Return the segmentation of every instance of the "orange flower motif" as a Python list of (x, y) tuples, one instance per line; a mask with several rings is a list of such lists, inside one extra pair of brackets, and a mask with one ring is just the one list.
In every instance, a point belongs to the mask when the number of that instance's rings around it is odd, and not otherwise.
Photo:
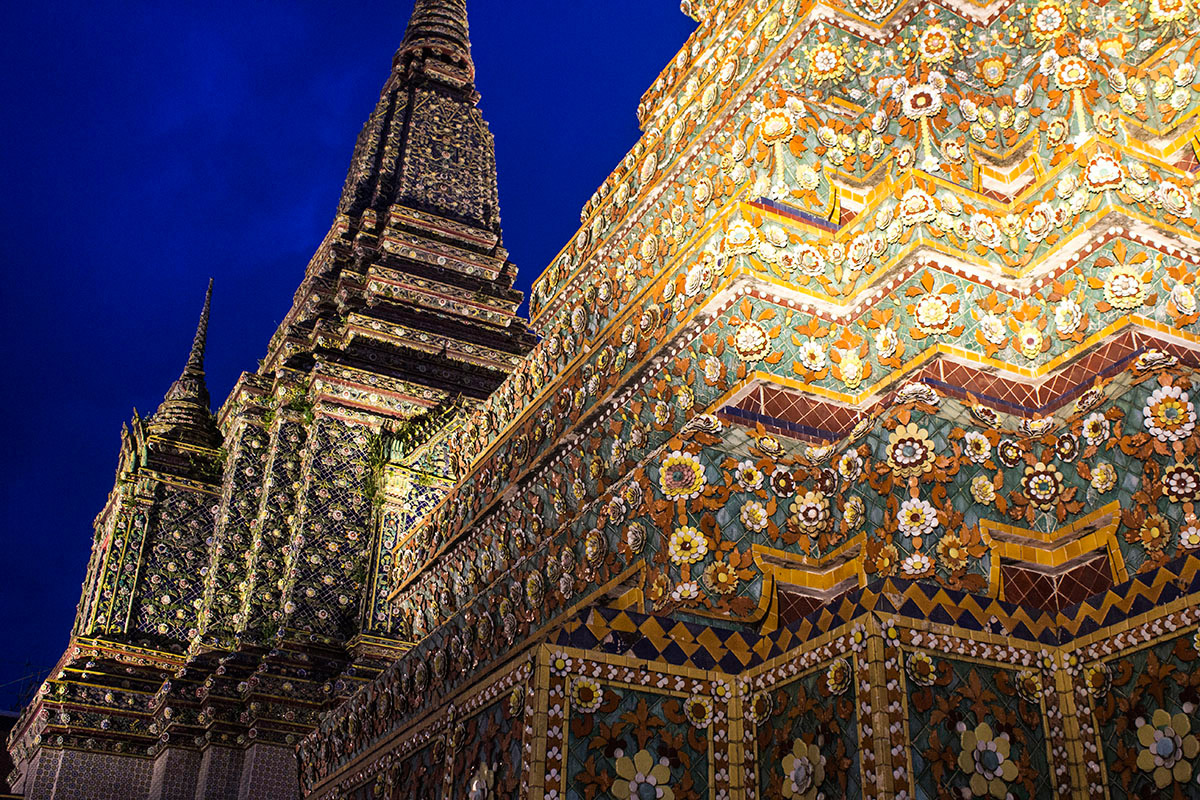
[(993, 56), (982, 60), (976, 64), (976, 71), (985, 84), (992, 88), (996, 88), (1004, 84), (1009, 72), (1009, 66), (1005, 57)]

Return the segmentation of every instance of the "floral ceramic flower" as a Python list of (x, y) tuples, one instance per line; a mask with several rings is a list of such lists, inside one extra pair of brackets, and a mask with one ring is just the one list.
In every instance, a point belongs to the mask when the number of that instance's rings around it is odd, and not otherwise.
[(877, 351), (881, 358), (890, 358), (895, 355), (899, 342), (898, 337), (894, 329), (890, 327), (882, 327), (876, 334), (874, 340)]
[(847, 450), (837, 459), (837, 469), (840, 477), (848, 483), (852, 483), (858, 480), (862, 473), (863, 463), (861, 458), (855, 450)]
[(1069, 24), (1066, 6), (1059, 0), (1040, 0), (1029, 13), (1029, 18), (1031, 31), (1036, 38), (1042, 41), (1052, 40), (1067, 32)]
[(675, 564), (695, 563), (703, 559), (708, 551), (707, 541), (703, 533), (694, 527), (684, 526), (677, 529), (671, 534), (668, 545), (668, 555)]
[(783, 757), (782, 766), (784, 775), (782, 789), (783, 796), (792, 800), (815, 800), (819, 786), (824, 782), (825, 772), (825, 760), (816, 744), (806, 744), (802, 739), (795, 739), (791, 752)]
[(1105, 664), (1099, 662), (1087, 667), (1084, 671), (1084, 682), (1088, 691), (1093, 697), (1102, 698), (1106, 695), (1111, 685), (1111, 674)]
[(998, 225), (991, 217), (981, 213), (971, 215), (970, 222), (970, 234), (980, 245), (990, 248), (994, 248), (1000, 245), (1002, 241), (1002, 234)]
[(764, 485), (765, 477), (752, 460), (743, 460), (737, 466), (735, 470), (735, 478), (740, 488), (745, 491), (755, 491), (759, 489)]
[(979, 319), (979, 332), (988, 343), (999, 346), (1005, 341), (1007, 334), (1004, 320), (999, 316), (993, 312), (988, 312)]
[(1138, 539), (1148, 551), (1159, 551), (1165, 548), (1170, 539), (1170, 533), (1169, 524), (1165, 518), (1159, 514), (1151, 514), (1144, 521), (1137, 535)]
[(742, 220), (737, 220), (729, 226), (724, 239), (725, 248), (727, 253), (736, 254), (754, 252), (757, 248), (759, 238), (757, 230), (750, 224)]
[(913, 314), (917, 327), (928, 336), (947, 332), (952, 326), (954, 319), (950, 303), (940, 294), (927, 294), (920, 298), (913, 307)]
[(890, 434), (887, 449), (887, 459), (889, 465), (899, 478), (917, 477), (932, 470), (935, 455), (934, 446), (927, 431), (913, 423), (899, 426)]
[(633, 757), (623, 756), (617, 759), (615, 766), (618, 779), (614, 781), (611, 790), (612, 795), (620, 800), (674, 800), (675, 794), (668, 784), (670, 773), (668, 765), (663, 761), (655, 762), (648, 750), (639, 750)]
[(700, 495), (706, 484), (704, 467), (696, 457), (688, 453), (676, 450), (667, 455), (660, 470), (659, 481), (662, 494), (669, 500), (694, 499)]
[(572, 659), (564, 653), (558, 652), (551, 655), (550, 664), (551, 673), (560, 676), (566, 675), (571, 669), (573, 665)]
[(1021, 461), (1022, 453), (1020, 446), (1015, 440), (1006, 438), (1001, 440), (997, 448), (997, 456), (1006, 467), (1014, 467)]
[(1070, 336), (1076, 332), (1082, 322), (1083, 312), (1081, 307), (1075, 299), (1070, 297), (1064, 297), (1055, 307), (1054, 316), (1056, 331), (1063, 336)]
[(706, 729), (713, 720), (713, 702), (710, 697), (702, 695), (693, 695), (684, 702), (684, 713), (690, 723), (698, 729)]
[(1088, 162), (1084, 171), (1084, 182), (1090, 192), (1100, 192), (1120, 187), (1124, 181), (1125, 173), (1118, 160), (1107, 153), (1102, 152), (1096, 154)]
[(1089, 484), (1099, 493), (1106, 493), (1116, 485), (1117, 475), (1114, 466), (1107, 462), (1098, 462), (1092, 470), (1092, 476)]
[(825, 462), (832, 454), (833, 450), (833, 445), (828, 445), (814, 446), (810, 445), (805, 447), (805, 456), (812, 463), (817, 464)]
[(795, 494), (797, 486), (795, 479), (789, 470), (779, 467), (772, 473), (771, 480), (772, 487), (777, 496), (783, 498), (789, 498)]
[(976, 475), (972, 480), (970, 490), (973, 498), (979, 503), (985, 505), (989, 505), (994, 501), (996, 494), (994, 485), (991, 478), (986, 475)]
[(984, 59), (977, 63), (976, 70), (982, 80), (991, 88), (996, 88), (1003, 85), (1008, 75), (1009, 67), (1006, 59), (1000, 56), (995, 56)]
[(1053, 468), (1039, 461), (1033, 467), (1026, 467), (1022, 482), (1022, 486), (1024, 493), (1032, 505), (1040, 510), (1047, 511), (1054, 510), (1064, 487), (1062, 473)]
[(1084, 438), (1089, 446), (1098, 446), (1107, 441), (1111, 430), (1109, 421), (1100, 413), (1093, 413), (1083, 421), (1081, 430)]
[(794, 500), (791, 506), (791, 512), (793, 520), (803, 531), (811, 535), (827, 531), (832, 522), (828, 500), (824, 494), (818, 491), (808, 491)]
[(1167, 369), (1176, 365), (1179, 361), (1175, 356), (1160, 350), (1152, 348), (1139, 355), (1134, 364), (1135, 371), (1141, 373)]
[(1089, 69), (1085, 61), (1077, 56), (1069, 56), (1060, 60), (1057, 64), (1054, 71), (1055, 81), (1060, 90), (1069, 91), (1086, 88), (1091, 80)]
[(1154, 193), (1154, 201), (1168, 212), (1176, 216), (1185, 217), (1191, 216), (1191, 200), (1185, 192), (1175, 183), (1168, 181), (1163, 181)]
[(831, 81), (841, 77), (845, 70), (845, 59), (839, 49), (829, 43), (820, 43), (808, 51), (808, 74), (815, 82)]
[(1141, 305), (1146, 295), (1146, 287), (1142, 280), (1142, 274), (1132, 266), (1120, 265), (1111, 270), (1104, 284), (1104, 295), (1107, 302), (1115, 308), (1125, 310), (1133, 309)]
[(698, 599), (700, 595), (699, 585), (694, 581), (687, 581), (679, 583), (670, 594), (671, 599), (677, 602), (686, 602)]
[(801, 364), (808, 370), (812, 372), (819, 372), (825, 368), (827, 364), (827, 356), (824, 347), (818, 342), (810, 339), (806, 341), (800, 346), (799, 353), (799, 359)]
[(1043, 202), (1036, 205), (1025, 218), (1023, 225), (1023, 231), (1027, 239), (1032, 242), (1040, 242), (1048, 235), (1054, 226), (1055, 216), (1053, 207), (1048, 203)]
[(958, 767), (969, 776), (970, 790), (976, 797), (989, 795), (998, 798), (1005, 798), (1008, 792), (1006, 785), (1017, 777), (1017, 764), (1011, 757), (1011, 747), (1008, 734), (1003, 732), (997, 737), (987, 723), (980, 723), (972, 729), (964, 726), (961, 735), (961, 751), (958, 758)]
[(927, 63), (936, 65), (946, 62), (954, 57), (956, 49), (953, 38), (953, 33), (941, 24), (934, 23), (927, 26), (917, 37), (917, 52), (920, 58)]
[(1182, 440), (1192, 434), (1196, 421), (1196, 413), (1187, 393), (1175, 386), (1164, 386), (1157, 389), (1151, 394), (1143, 408), (1144, 423), (1149, 433), (1162, 442), (1170, 442)]
[(583, 713), (592, 713), (599, 709), (603, 701), (603, 692), (598, 682), (587, 677), (576, 677), (571, 682), (570, 694), (572, 706)]
[(932, 685), (937, 680), (937, 673), (934, 663), (928, 654), (919, 651), (911, 654), (908, 658), (906, 668), (911, 679), (918, 684), (926, 686)]
[(894, 544), (884, 543), (869, 539), (866, 544), (866, 564), (867, 570), (881, 577), (889, 577), (895, 574), (899, 561), (899, 553)]
[(1019, 695), (1028, 702), (1039, 702), (1043, 691), (1043, 686), (1040, 672), (1036, 670), (1022, 670), (1016, 677), (1015, 682)]
[(747, 321), (740, 324), (733, 338), (734, 348), (741, 359), (749, 362), (756, 361), (766, 356), (770, 351), (771, 347), (769, 333), (755, 321)]
[(1022, 355), (1028, 359), (1034, 359), (1042, 352), (1044, 337), (1040, 329), (1031, 322), (1025, 322), (1017, 333), (1016, 343)]
[(765, 507), (762, 503), (755, 501), (744, 503), (739, 513), (739, 517), (744, 527), (748, 530), (755, 532), (761, 532), (767, 528), (769, 521), (769, 516)]
[(793, 115), (785, 108), (774, 108), (766, 111), (763, 115), (759, 123), (760, 136), (766, 144), (776, 144), (792, 137), (794, 130)]
[(1187, 715), (1180, 713), (1171, 714), (1163, 709), (1156, 709), (1149, 722), (1139, 718), (1136, 735), (1142, 747), (1137, 758), (1137, 766), (1144, 771), (1151, 773), (1157, 787), (1163, 790), (1173, 782), (1186, 783), (1192, 778), (1192, 766), (1190, 762), (1200, 751), (1200, 742), (1191, 731), (1191, 723)]
[(705, 587), (711, 592), (718, 595), (729, 595), (735, 590), (738, 579), (732, 567), (727, 561), (715, 561), (706, 568), (702, 577), (702, 581)]
[(751, 722), (755, 724), (760, 724), (770, 716), (772, 710), (773, 704), (771, 696), (769, 692), (761, 692), (754, 695), (744, 706), (746, 715)]
[(1151, 20), (1157, 25), (1186, 21), (1190, 13), (1190, 3), (1186, 0), (1151, 0), (1148, 10)]
[(1200, 498), (1200, 475), (1194, 467), (1177, 464), (1165, 468), (1162, 479), (1162, 493), (1173, 502), (1191, 502)]
[(852, 671), (848, 661), (844, 658), (838, 658), (831, 663), (826, 672), (826, 686), (832, 695), (841, 695), (850, 687), (852, 679)]
[(897, 522), (900, 533), (906, 536), (918, 536), (930, 534), (939, 525), (936, 510), (928, 501), (917, 498), (910, 498), (902, 503), (898, 516)]
[(957, 534), (949, 533), (940, 538), (937, 545), (937, 554), (945, 566), (952, 571), (964, 568), (968, 562), (968, 554), (965, 544)]
[(905, 192), (898, 205), (900, 219), (909, 225), (931, 220), (937, 212), (936, 201), (926, 192), (916, 187)]
[(1055, 452), (1059, 459), (1065, 462), (1073, 462), (1079, 455), (1080, 448), (1078, 438), (1068, 432), (1059, 437), (1055, 445)]
[(908, 577), (920, 577), (928, 574), (933, 570), (934, 566), (933, 562), (928, 556), (921, 552), (915, 552), (905, 557), (901, 563), (901, 570), (902, 574)]
[(1195, 517), (1189, 516), (1185, 521), (1184, 525), (1179, 532), (1179, 541), (1182, 548), (1189, 550), (1193, 550), (1200, 549), (1200, 526)]
[(865, 504), (861, 497), (855, 495), (846, 499), (842, 513), (843, 522), (849, 530), (856, 530), (865, 518)]
[(1169, 296), (1171, 302), (1179, 313), (1185, 315), (1195, 314), (1198, 309), (1198, 304), (1194, 293), (1191, 287), (1182, 282), (1177, 282), (1173, 287)]
[(944, 106), (941, 92), (931, 84), (926, 83), (916, 85), (904, 91), (901, 100), (901, 105), (904, 115), (914, 120), (936, 116)]

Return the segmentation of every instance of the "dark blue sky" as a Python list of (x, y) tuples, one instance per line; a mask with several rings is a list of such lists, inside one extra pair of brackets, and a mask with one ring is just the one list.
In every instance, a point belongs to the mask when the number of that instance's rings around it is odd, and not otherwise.
[[(0, 358), (5, 374), (0, 400), (5, 429), (0, 495), (4, 566), (0, 586), (0, 709), (15, 703), (21, 675), (50, 668), (66, 646), (91, 544), (91, 523), (112, 485), (121, 427), (133, 407), (151, 413), (184, 361), (208, 276), (216, 278), (207, 362), (210, 390), (218, 406), (242, 370), (253, 370), (333, 215), (356, 135), (374, 105), (411, 9), (411, 0), (195, 0), (169, 2), (44, 0), (6, 4), (0, 35), (0, 232), (4, 281), (0, 294)], [(578, 227), (579, 209), (637, 138), (636, 102), (693, 29), (674, 0), (470, 0), (472, 39), (484, 112), (496, 137), (505, 239), (525, 289)]]

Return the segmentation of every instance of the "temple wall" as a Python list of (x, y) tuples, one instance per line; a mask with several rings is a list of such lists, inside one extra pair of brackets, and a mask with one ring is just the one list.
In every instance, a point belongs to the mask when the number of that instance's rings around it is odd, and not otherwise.
[[(628, 797), (631, 780), (647, 776), (675, 798), (740, 798), (1061, 797), (1200, 797), (1197, 766), (1200, 560), (1190, 555), (1060, 613), (1024, 609), (1012, 603), (897, 579), (872, 583), (766, 635), (614, 609), (587, 609), (499, 674), (457, 696), (311, 792), (311, 798)], [(377, 698), (369, 698), (350, 735), (367, 736), (379, 727)]]

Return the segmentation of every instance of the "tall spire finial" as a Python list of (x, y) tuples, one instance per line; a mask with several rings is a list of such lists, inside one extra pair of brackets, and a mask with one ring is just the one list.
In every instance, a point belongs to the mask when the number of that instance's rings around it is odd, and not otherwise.
[(466, 0), (417, 0), (402, 43), (394, 59), (395, 66), (400, 71), (423, 74), (430, 79), (473, 94), (475, 70), (471, 55)]
[(210, 410), (210, 398), (206, 385), (204, 369), (204, 360), (213, 282), (210, 278), (201, 313), (189, 355), (180, 377), (170, 387), (158, 409), (148, 422), (151, 433), (160, 437), (204, 447), (215, 448), (220, 445), (221, 438)]
[(203, 375), (204, 367), (204, 359), (212, 293), (213, 285), (213, 279), (210, 277), (200, 317), (184, 372), (192, 371)]
[(465, 0), (416, 0), (401, 46), (393, 58), (393, 67), (375, 109), (359, 135), (338, 211), (354, 218), (369, 208), (384, 214), (394, 205), (452, 220), (492, 234), (499, 245), (501, 232), (493, 137), (479, 111)]

